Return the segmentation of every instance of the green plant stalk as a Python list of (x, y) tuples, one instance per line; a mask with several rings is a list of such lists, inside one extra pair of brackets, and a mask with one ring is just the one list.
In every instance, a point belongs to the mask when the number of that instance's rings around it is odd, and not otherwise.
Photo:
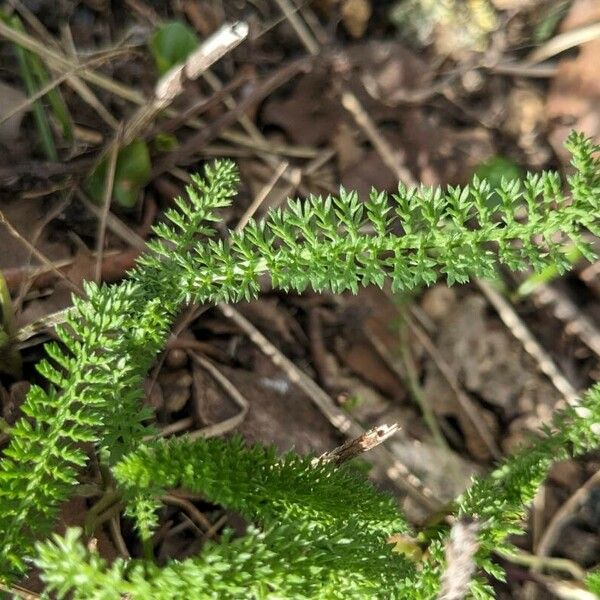
[(416, 376), (413, 360), (408, 345), (406, 321), (401, 317), (399, 332), (400, 336), (400, 354), (406, 373), (406, 377), (408, 386), (411, 396), (419, 408), (426, 424), (428, 427), (432, 436), (439, 448), (448, 449), (449, 446), (443, 434), (438, 421), (428, 402)]
[[(44, 95), (48, 100), (54, 113), (55, 117), (62, 127), (63, 135), (68, 142), (72, 142), (73, 138), (73, 125), (70, 113), (58, 88), (53, 88)], [(48, 72), (40, 59), (37, 55), (25, 50), (31, 73), (31, 77), (35, 80), (34, 83), (36, 89), (31, 92), (31, 95), (50, 83)], [(13, 16), (9, 23), (17, 31), (21, 33), (25, 33), (23, 25), (21, 21), (17, 16)], [(18, 44), (14, 44), (16, 48), (22, 48)]]

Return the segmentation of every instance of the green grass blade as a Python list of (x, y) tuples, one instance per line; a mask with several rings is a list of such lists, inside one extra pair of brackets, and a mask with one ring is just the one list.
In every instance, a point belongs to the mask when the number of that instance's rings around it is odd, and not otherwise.
[[(44, 151), (49, 160), (58, 161), (58, 155), (48, 120), (43, 106), (41, 102), (38, 100), (32, 103), (32, 110)], [(34, 95), (38, 89), (32, 63), (32, 54), (20, 46), (15, 45), (15, 49), (20, 71), (26, 90), (28, 96)], [(11, 17), (8, 22), (16, 31), (23, 31), (23, 27), (20, 21), (17, 17)]]
[[(73, 141), (73, 123), (70, 113), (61, 93), (59, 87), (54, 87), (44, 96), (48, 101), (55, 117), (61, 128), (64, 139), (69, 143)], [(37, 89), (40, 89), (50, 83), (50, 78), (47, 70), (37, 55), (30, 54), (30, 63), (34, 74), (37, 80)]]

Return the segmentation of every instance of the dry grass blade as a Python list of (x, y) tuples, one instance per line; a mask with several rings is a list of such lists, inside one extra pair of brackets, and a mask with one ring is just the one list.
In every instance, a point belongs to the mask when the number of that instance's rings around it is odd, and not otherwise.
[(40, 88), (33, 94), (29, 96), (22, 102), (18, 104), (6, 113), (0, 115), (0, 125), (1, 125), (17, 114), (23, 111), (29, 110), (35, 102), (43, 97), (50, 91), (54, 89), (67, 79), (70, 73), (63, 73), (62, 75)]
[[(192, 440), (223, 435), (239, 426), (244, 420), (249, 409), (249, 403), (237, 388), (209, 361), (197, 353), (192, 351), (190, 354), (194, 362), (209, 373), (220, 386), (241, 409), (239, 413), (225, 420), (220, 422), (189, 433), (186, 437)], [(197, 379), (194, 379), (195, 394), (199, 392)]]
[[(101, 55), (93, 57), (73, 70), (68, 70), (64, 73), (67, 82), (78, 95), (113, 129), (117, 128), (118, 122), (99, 100), (90, 89), (77, 75), (79, 71), (96, 67), (113, 57), (120, 54), (121, 50), (108, 49), (102, 51)], [(19, 0), (9, 0), (23, 18), (46, 44), (57, 52), (61, 53), (61, 47), (45, 27), (29, 9)], [(77, 58), (75, 48), (70, 33), (70, 29), (67, 27), (62, 29), (67, 35), (66, 41), (72, 57), (77, 65)]]
[(5, 217), (3, 213), (0, 210), (0, 223), (4, 225), (8, 230), (10, 234), (20, 241), (28, 250), (28, 251), (45, 265), (70, 287), (74, 292), (80, 295), (84, 292), (71, 281), (42, 253), (19, 233)]
[(321, 47), (298, 13), (298, 9), (292, 5), (289, 0), (275, 0), (276, 3), (287, 20), (288, 20), (298, 36), (310, 54), (314, 56), (318, 55)]
[[(56, 278), (48, 267), (42, 265), (38, 266), (24, 265), (24, 266), (5, 269), (2, 272), (6, 280), (10, 292), (16, 291), (26, 282), (30, 288), (39, 289), (51, 286)], [(123, 250), (114, 250), (105, 252), (102, 267), (102, 279), (112, 281), (119, 279), (122, 274), (131, 269), (139, 253), (136, 249)], [(72, 257), (52, 263), (60, 270), (67, 270), (75, 263), (75, 258)]]
[(27, 342), (32, 338), (39, 335), (44, 332), (66, 322), (70, 309), (67, 308), (48, 315), (21, 328), (14, 337), (14, 341), (16, 342), (16, 347), (21, 350), (35, 344)]
[[(145, 240), (109, 211), (106, 216), (106, 226), (118, 237), (129, 245), (143, 252), (147, 249)], [(78, 188), (76, 192), (78, 198), (90, 212), (100, 220), (102, 217), (102, 209), (95, 204)]]
[(10, 597), (19, 599), (24, 600), (39, 600), (40, 596), (18, 585), (14, 585), (10, 586), (0, 583), (0, 590), (10, 595)]
[(122, 558), (126, 559), (130, 559), (131, 555), (128, 549), (121, 530), (120, 519), (120, 515), (117, 514), (112, 516), (108, 523), (109, 531), (114, 545)]
[(225, 24), (194, 51), (188, 57), (183, 64), (175, 66), (162, 76), (155, 87), (153, 98), (144, 106), (140, 108), (125, 127), (124, 140), (125, 145), (134, 139), (183, 91), (186, 81), (195, 79), (226, 54), (236, 47), (247, 37), (249, 29), (245, 22), (237, 22), (232, 24)]
[(97, 256), (95, 266), (95, 280), (98, 284), (101, 278), (101, 274), (103, 254), (107, 222), (111, 204), (118, 153), (121, 145), (121, 139), (123, 131), (121, 126), (118, 131), (109, 153), (108, 164), (105, 181), (105, 186), (100, 213), (100, 217), (98, 227), (96, 249)]
[(248, 208), (243, 214), (235, 228), (235, 231), (238, 232), (242, 230), (253, 216), (281, 177), (289, 166), (289, 161), (282, 161), (273, 174), (270, 180), (264, 185)]
[(400, 181), (409, 186), (415, 185), (416, 181), (409, 170), (405, 167), (386, 139), (382, 135), (378, 130), (375, 124), (354, 93), (345, 88), (345, 86), (340, 86), (341, 101), (342, 105), (352, 116), (357, 124), (363, 131), (378, 152), (384, 163), (396, 177)]
[(539, 284), (532, 292), (532, 296), (536, 305), (549, 307), (555, 317), (565, 324), (565, 333), (576, 336), (591, 350), (600, 358), (600, 332), (594, 323), (587, 317), (582, 312), (577, 305), (573, 302), (563, 293), (553, 287), (543, 284)]
[(510, 551), (497, 549), (494, 553), (513, 564), (524, 566), (539, 570), (549, 570), (567, 573), (576, 580), (583, 580), (586, 575), (586, 571), (575, 562), (569, 559), (550, 557), (544, 557), (531, 554), (514, 547)]
[(501, 319), (516, 339), (521, 342), (525, 350), (536, 362), (539, 368), (550, 380), (555, 387), (563, 396), (568, 404), (575, 405), (578, 400), (577, 392), (561, 372), (551, 357), (536, 340), (509, 302), (488, 283), (477, 279), (477, 285), (496, 310)]
[(212, 525), (205, 515), (201, 511), (197, 509), (191, 501), (174, 494), (168, 494), (161, 497), (163, 503), (178, 507), (184, 511), (193, 522), (201, 531), (205, 532), (211, 529)]
[[(381, 135), (372, 119), (365, 110), (356, 95), (343, 84), (338, 83), (337, 87), (340, 94), (342, 106), (352, 115), (356, 123), (360, 127), (376, 149), (387, 167), (394, 173), (398, 180), (408, 185), (414, 185), (416, 182), (410, 172), (404, 165), (385, 138)], [(275, 0), (284, 15), (311, 56), (319, 55), (320, 47), (318, 42), (289, 0)]]
[(236, 76), (230, 81), (219, 91), (213, 93), (210, 97), (206, 98), (202, 96), (196, 99), (189, 105), (183, 109), (175, 116), (154, 125), (149, 135), (155, 135), (159, 133), (173, 133), (187, 122), (210, 110), (222, 102), (225, 95), (234, 92), (253, 79), (249, 74), (244, 72)]
[(547, 590), (557, 598), (560, 600), (598, 600), (598, 596), (595, 594), (584, 589), (580, 586), (571, 582), (543, 575), (537, 575), (537, 577), (544, 585)]
[(438, 596), (438, 600), (462, 600), (467, 597), (469, 590), (469, 585), (476, 568), (476, 564), (474, 558), (479, 546), (477, 535), (479, 528), (479, 522), (466, 522), (458, 519), (453, 525), (445, 548), (446, 568), (442, 575), (441, 582), (441, 590)]
[[(196, 153), (199, 149), (237, 121), (245, 126), (250, 135), (257, 138), (261, 142), (266, 143), (266, 140), (247, 117), (245, 111), (283, 85), (300, 72), (308, 68), (309, 64), (306, 60), (300, 59), (285, 66), (269, 76), (256, 87), (251, 94), (238, 103), (227, 93), (224, 98), (224, 102), (230, 110), (190, 137), (176, 150), (167, 155), (152, 171), (156, 175), (170, 169), (177, 163)], [(268, 155), (264, 160), (272, 167), (276, 169), (279, 165), (279, 161)], [(215, 77), (207, 72), (204, 77), (209, 81), (213, 81)], [(220, 92), (221, 84), (212, 86), (216, 92)]]
[(490, 70), (495, 73), (503, 75), (509, 75), (517, 77), (540, 78), (540, 79), (553, 78), (556, 74), (559, 67), (555, 64), (531, 65), (520, 62), (503, 62), (492, 66), (491, 65)]
[(403, 316), (411, 330), (423, 346), (454, 393), (456, 397), (458, 405), (473, 426), (474, 430), (479, 436), (481, 440), (494, 458), (499, 459), (502, 454), (487, 424), (486, 419), (482, 416), (480, 407), (464, 392), (453, 370), (448, 363), (437, 349), (428, 335), (409, 314), (405, 313)]
[(595, 473), (580, 487), (568, 498), (552, 518), (541, 537), (536, 549), (536, 555), (541, 557), (549, 555), (554, 545), (557, 541), (563, 526), (573, 517), (575, 513), (588, 499), (592, 490), (600, 484), (600, 470)]
[[(48, 64), (49, 67), (54, 68), (60, 71), (67, 71), (76, 70), (81, 67), (65, 57), (60, 53), (49, 48), (26, 33), (19, 32), (14, 30), (0, 20), (0, 36), (18, 45), (23, 47), (37, 55)], [(90, 69), (81, 70), (81, 77), (89, 82), (107, 91), (138, 105), (146, 105), (146, 100), (143, 95), (133, 89), (121, 84)]]

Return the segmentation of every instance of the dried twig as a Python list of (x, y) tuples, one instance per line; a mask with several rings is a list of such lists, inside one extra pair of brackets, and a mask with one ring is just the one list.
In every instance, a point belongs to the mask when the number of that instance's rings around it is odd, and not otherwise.
[(168, 120), (164, 120), (154, 125), (151, 130), (145, 133), (146, 137), (151, 137), (161, 133), (170, 133), (175, 131), (186, 123), (218, 105), (223, 99), (226, 94), (230, 94), (249, 82), (252, 78), (248, 73), (244, 72), (237, 75), (224, 86), (222, 90), (216, 91), (209, 97), (202, 96), (194, 99), (192, 103), (184, 108)]
[(583, 588), (581, 584), (576, 584), (572, 582), (557, 578), (539, 574), (535, 578), (543, 584), (548, 592), (560, 600), (598, 600), (598, 596), (594, 593), (590, 592)]
[(193, 80), (226, 54), (242, 42), (248, 36), (248, 25), (241, 21), (231, 24), (225, 24), (194, 51), (188, 57), (183, 64), (175, 66), (162, 76), (155, 87), (153, 98), (136, 112), (125, 127), (123, 143), (127, 144), (138, 136), (145, 128), (162, 111), (183, 91), (186, 81)]
[(403, 316), (411, 330), (419, 340), (454, 393), (456, 397), (458, 405), (471, 424), (483, 443), (494, 458), (499, 459), (502, 455), (493, 435), (488, 426), (486, 419), (482, 416), (481, 409), (463, 390), (453, 370), (448, 363), (437, 349), (429, 336), (416, 322), (407, 312)]
[(211, 529), (212, 525), (206, 516), (188, 499), (175, 494), (166, 494), (159, 499), (165, 504), (175, 506), (181, 509), (185, 512), (195, 525), (199, 527), (201, 531), (205, 532)]
[(557, 35), (541, 46), (535, 49), (526, 59), (526, 63), (533, 65), (544, 61), (566, 50), (593, 40), (600, 38), (600, 22), (596, 22), (567, 31)]
[(293, 6), (289, 0), (274, 0), (284, 15), (291, 25), (301, 41), (311, 55), (315, 56), (319, 54), (321, 47), (298, 13), (298, 10)]
[[(395, 175), (401, 181), (408, 185), (412, 185), (416, 182), (409, 170), (405, 167), (399, 157), (393, 150), (387, 140), (383, 137), (355, 94), (344, 83), (339, 82), (337, 86), (340, 94), (342, 106), (352, 115), (355, 121), (369, 139), (381, 157), (383, 162)], [(318, 55), (320, 51), (320, 46), (317, 40), (289, 0), (276, 0), (276, 2), (305, 47), (312, 56)]]
[(131, 555), (128, 549), (122, 534), (120, 523), (120, 514), (115, 514), (110, 519), (108, 523), (113, 544), (123, 559), (130, 559)]
[(496, 554), (512, 564), (529, 567), (538, 570), (549, 570), (567, 573), (576, 580), (583, 580), (586, 575), (586, 571), (574, 561), (569, 559), (534, 555), (526, 552), (515, 547), (509, 551), (499, 549), (495, 551)]
[(349, 90), (344, 85), (340, 84), (339, 88), (342, 106), (351, 114), (357, 124), (363, 131), (381, 157), (383, 162), (394, 174), (398, 180), (408, 186), (415, 185), (416, 181), (409, 170), (405, 167), (398, 155), (393, 149), (389, 143), (378, 130), (375, 124), (354, 93)]
[(453, 525), (445, 548), (446, 568), (442, 575), (441, 582), (441, 589), (437, 600), (461, 600), (467, 596), (470, 582), (473, 576), (476, 566), (474, 558), (479, 546), (477, 535), (480, 525), (477, 521), (469, 522), (462, 520), (457, 520)]
[[(143, 252), (147, 249), (145, 240), (121, 220), (109, 211), (106, 215), (106, 227), (119, 238), (130, 246)], [(90, 212), (99, 219), (102, 219), (102, 210), (88, 198), (86, 194), (78, 187), (75, 192), (78, 198), (86, 208)]]
[[(227, 93), (223, 100), (230, 110), (191, 136), (178, 148), (163, 158), (153, 169), (153, 174), (156, 175), (170, 169), (179, 162), (191, 155), (196, 153), (199, 149), (237, 121), (241, 123), (252, 123), (245, 115), (246, 110), (284, 84), (299, 73), (307, 69), (309, 64), (306, 60), (302, 59), (293, 62), (269, 76), (254, 89), (252, 93), (237, 104)], [(254, 126), (247, 128), (251, 136), (255, 134)], [(205, 78), (209, 77), (212, 82), (214, 77), (205, 72)], [(262, 135), (256, 130), (261, 141), (266, 141)], [(270, 156), (266, 163), (272, 163), (274, 159)], [(220, 91), (217, 86), (216, 91)]]
[(24, 600), (39, 600), (41, 596), (28, 590), (27, 589), (15, 584), (11, 585), (7, 585), (0, 582), (0, 590), (10, 595), (10, 597), (17, 598)]
[[(47, 211), (41, 221), (32, 233), (29, 240), (32, 247), (36, 246), (40, 237), (48, 224), (62, 213), (70, 204), (72, 196), (72, 192), (70, 189), (62, 201), (57, 204), (53, 209)], [(22, 279), (17, 293), (14, 299), (14, 303), (15, 311), (20, 312), (22, 304), (28, 291), (31, 289), (32, 279)], [(55, 262), (51, 262), (52, 268), (46, 262), (42, 267), (56, 274), (53, 268), (57, 266)], [(30, 252), (27, 258), (27, 265), (31, 264), (32, 253)]]
[[(186, 437), (192, 440), (203, 438), (207, 438), (222, 435), (236, 428), (244, 421), (249, 409), (249, 404), (247, 400), (239, 390), (209, 361), (197, 353), (192, 351), (190, 354), (194, 362), (196, 363), (209, 373), (234, 402), (242, 409), (235, 415), (218, 423), (190, 432)], [(199, 393), (199, 389), (197, 379), (194, 379), (194, 385), (195, 393)]]
[(516, 62), (509, 61), (496, 64), (488, 68), (493, 72), (502, 75), (509, 75), (519, 77), (538, 78), (542, 79), (551, 78), (556, 75), (558, 68), (556, 64), (531, 65), (523, 62)]
[[(106, 61), (106, 57), (102, 56), (85, 62), (73, 69), (64, 72), (36, 91), (33, 95), (29, 96), (9, 111), (0, 115), (0, 125), (18, 113), (30, 109), (33, 103), (76, 74), (80, 71), (91, 68)], [(116, 120), (112, 118), (110, 125), (116, 125)]]
[(520, 318), (510, 303), (506, 300), (488, 283), (482, 280), (477, 280), (477, 285), (496, 310), (501, 319), (516, 339), (520, 341), (524, 349), (536, 362), (539, 368), (550, 380), (555, 387), (563, 396), (568, 404), (575, 405), (578, 400), (577, 392), (561, 372), (553, 360), (534, 337)]
[[(80, 66), (57, 51), (51, 49), (28, 34), (13, 29), (2, 21), (0, 21), (0, 36), (12, 42), (21, 46), (37, 55), (51, 67), (61, 71), (77, 71)], [(144, 96), (137, 91), (92, 70), (87, 69), (80, 71), (81, 77), (91, 83), (107, 91), (130, 101), (135, 104), (142, 105), (146, 103)]]
[(565, 333), (576, 336), (591, 350), (600, 358), (600, 331), (592, 321), (582, 313), (581, 309), (562, 292), (554, 287), (544, 284), (538, 284), (531, 294), (534, 302), (537, 306), (549, 307), (555, 317), (565, 324)]
[[(417, 405), (426, 424), (435, 442), (439, 448), (449, 450), (449, 446), (447, 441), (442, 432), (442, 427), (437, 416), (432, 409), (429, 400), (426, 396), (419, 380), (417, 370), (408, 340), (406, 335), (407, 331), (403, 328), (400, 332), (400, 354), (406, 375), (404, 379), (407, 388), (412, 398)], [(402, 374), (393, 361), (395, 373), (399, 376)], [(376, 336), (371, 339), (372, 346), (377, 347), (374, 343)], [(383, 344), (379, 343), (379, 352), (383, 350)]]
[(315, 462), (333, 463), (336, 467), (374, 448), (382, 443), (397, 432), (399, 426), (395, 423), (390, 425), (383, 424), (367, 431), (361, 435), (348, 441), (332, 450), (328, 451), (315, 459)]
[(95, 281), (100, 282), (104, 246), (107, 222), (111, 204), (118, 153), (122, 140), (123, 129), (120, 127), (112, 144), (109, 152), (108, 163), (104, 185), (103, 201), (100, 211), (96, 244), (96, 252), (97, 254), (94, 273)]
[(18, 232), (6, 218), (4, 214), (0, 211), (0, 224), (4, 225), (12, 236), (19, 240), (29, 251), (33, 255), (45, 265), (70, 287), (74, 292), (80, 295), (83, 293), (81, 289), (71, 281), (42, 253)]
[(542, 535), (535, 551), (537, 556), (547, 556), (552, 549), (562, 529), (572, 517), (577, 510), (586, 502), (593, 488), (600, 484), (600, 470), (595, 473), (580, 487), (573, 493), (553, 516), (545, 531)]
[(243, 214), (235, 228), (235, 231), (238, 232), (242, 230), (253, 216), (286, 170), (289, 168), (289, 161), (282, 161), (277, 168), (268, 182), (261, 189), (251, 204)]
[[(100, 65), (114, 56), (118, 56), (122, 52), (119, 50), (110, 49), (102, 51), (99, 55), (91, 57), (77, 68), (63, 71), (66, 81), (81, 98), (113, 129), (117, 128), (118, 122), (99, 100), (93, 92), (78, 75), (79, 71), (84, 71)], [(23, 18), (49, 47), (60, 53), (63, 49), (43, 24), (30, 9), (19, 0), (10, 0), (11, 4), (19, 11)], [(67, 51), (78, 65), (78, 60), (70, 31), (68, 26), (62, 30), (67, 33), (66, 39)]]

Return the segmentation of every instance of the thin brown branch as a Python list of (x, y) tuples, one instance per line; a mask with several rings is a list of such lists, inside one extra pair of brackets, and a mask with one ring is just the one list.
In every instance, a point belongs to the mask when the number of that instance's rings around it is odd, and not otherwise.
[(243, 21), (230, 24), (226, 24), (201, 44), (195, 51), (191, 53), (183, 64), (174, 66), (162, 76), (156, 85), (152, 99), (138, 110), (129, 121), (125, 127), (123, 142), (127, 144), (137, 137), (156, 117), (160, 112), (166, 109), (183, 90), (187, 81), (196, 79), (213, 64), (241, 43), (248, 36), (248, 25)]
[(541, 537), (535, 552), (537, 556), (547, 556), (551, 551), (559, 536), (562, 529), (569, 521), (580, 507), (587, 501), (592, 490), (600, 484), (600, 470), (595, 473), (564, 502), (560, 508), (554, 515)]

